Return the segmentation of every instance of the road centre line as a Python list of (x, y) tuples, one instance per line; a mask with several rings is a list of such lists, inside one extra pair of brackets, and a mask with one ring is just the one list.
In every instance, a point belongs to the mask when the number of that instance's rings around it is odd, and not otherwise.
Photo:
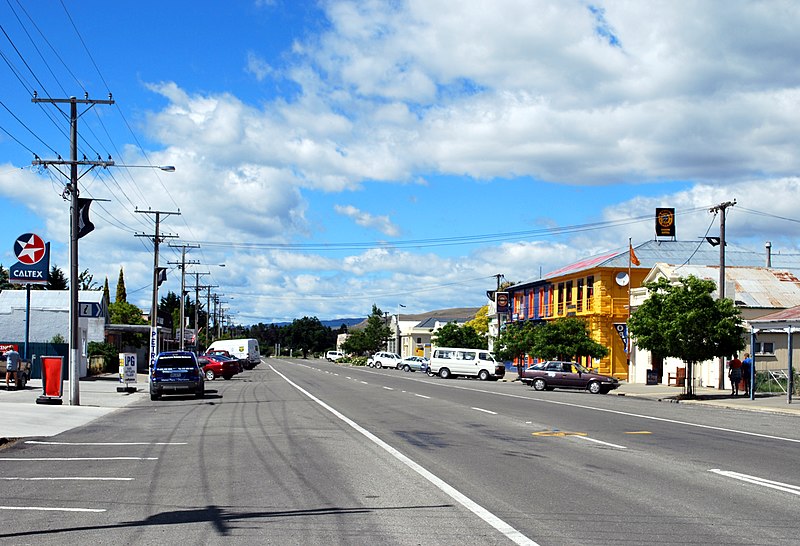
[(432, 397), (428, 396), (414, 393), (416, 394), (413, 394), (418, 397), (426, 399), (430, 399)]
[(393, 388), (385, 386), (381, 387), (386, 390), (394, 390)]
[(0, 461), (94, 461), (117, 460), (158, 460), (158, 457), (37, 457), (29, 458), (7, 457), (0, 457)]
[(20, 507), (0, 506), (0, 510), (32, 511), (51, 511), (74, 512), (88, 512), (97, 513), (106, 512), (106, 509), (73, 508), (63, 507)]
[(602, 441), (586, 436), (575, 435), (573, 437), (603, 445), (620, 449), (626, 449), (628, 447), (603, 441)]
[(30, 440), (25, 442), (26, 444), (49, 445), (60, 445), (83, 446), (167, 446), (188, 445), (188, 442), (69, 442), (47, 441), (42, 441)]
[[(796, 439), (720, 427), (695, 423), (659, 417), (639, 414), (617, 410), (588, 406), (580, 404), (535, 398), (508, 393), (488, 391), (481, 389), (477, 389), (455, 385), (447, 385), (440, 382), (429, 382), (429, 384), (443, 387), (469, 391), (530, 401), (564, 406), (638, 418), (680, 425), (755, 437), (763, 438), (800, 444), (800, 439)], [(414, 378), (408, 378), (410, 381)]]
[(135, 478), (119, 477), (0, 477), (0, 480), (15, 481), (133, 481)]
[(726, 471), (719, 469), (711, 469), (708, 471), (719, 475), (732, 478), (749, 483), (790, 493), (796, 495), (800, 495), (800, 486), (793, 485), (739, 473), (732, 471)]
[(516, 544), (530, 546), (539, 546), (535, 542), (492, 513), (487, 510), (405, 455), (358, 424), (292, 381), (272, 366), (270, 368), (292, 386), (371, 441), (386, 451), (408, 467), (416, 472), (440, 490), (483, 520)]
[(497, 412), (492, 411), (476, 407), (472, 407), (471, 409), (493, 415), (497, 415)]

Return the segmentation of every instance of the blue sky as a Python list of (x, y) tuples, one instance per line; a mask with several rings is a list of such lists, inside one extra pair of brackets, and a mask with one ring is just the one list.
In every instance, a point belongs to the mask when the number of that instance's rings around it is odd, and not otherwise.
[(111, 156), (120, 165), (175, 165), (175, 172), (119, 167), (88, 172), (80, 181), (81, 196), (109, 200), (92, 204), (95, 231), (80, 241), (80, 270), (88, 268), (100, 284), (108, 276), (112, 291), (123, 267), (130, 301), (147, 310), (150, 304), (153, 244), (135, 234), (153, 233), (152, 216), (134, 213), (134, 208), (182, 212), (163, 221), (161, 231), (179, 236), (163, 244), (161, 264), (171, 270), (161, 293), (180, 291), (179, 250), (166, 244), (200, 245), (187, 253), (203, 283), (216, 285), (239, 324), (282, 321), (306, 315), (326, 319), (366, 315), (373, 303), (390, 312), (402, 303), (408, 312), (482, 305), (497, 273), (512, 281), (527, 280), (584, 257), (652, 239), (655, 207), (676, 207), (678, 238), (694, 241), (719, 230), (710, 206), (736, 199), (726, 224), (729, 243), (759, 251), (770, 240), (775, 252), (798, 253), (799, 76), (798, 72), (800, 8), (796, 2), (549, 2), (501, 0), (494, 2), (305, 2), (278, 0), (126, 3), (10, 0), (0, 7), (0, 102), (0, 189), (4, 219), (0, 232), (0, 264), (14, 264), (13, 243), (19, 234), (33, 231), (52, 243), (52, 262), (68, 272), (68, 205), (61, 197), (65, 180), (60, 174), (30, 167), (34, 154), (44, 159), (70, 154), (65, 119), (54, 106), (31, 104), (31, 96), (106, 98), (111, 91), (117, 104), (96, 106), (80, 117), (81, 154)]

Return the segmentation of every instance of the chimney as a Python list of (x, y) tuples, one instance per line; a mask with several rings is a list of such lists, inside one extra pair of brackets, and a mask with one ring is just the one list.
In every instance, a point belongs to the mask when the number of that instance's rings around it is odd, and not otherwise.
[(771, 242), (767, 241), (765, 245), (766, 251), (766, 266), (767, 268), (771, 268)]

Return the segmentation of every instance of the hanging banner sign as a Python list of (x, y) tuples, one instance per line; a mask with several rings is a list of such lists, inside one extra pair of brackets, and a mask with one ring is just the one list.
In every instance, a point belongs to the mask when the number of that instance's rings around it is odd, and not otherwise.
[(497, 309), (497, 313), (508, 313), (509, 309), (509, 296), (508, 292), (497, 292), (495, 300)]
[(628, 351), (628, 328), (626, 323), (614, 323), (614, 327), (617, 332), (622, 340), (624, 344), (626, 354)]
[(14, 244), (14, 253), (18, 261), (9, 268), (9, 282), (13, 284), (47, 284), (49, 276), (50, 243), (45, 243), (37, 234), (27, 233), (18, 237)]
[(675, 237), (675, 208), (656, 208), (656, 220), (655, 224), (656, 236), (664, 236)]

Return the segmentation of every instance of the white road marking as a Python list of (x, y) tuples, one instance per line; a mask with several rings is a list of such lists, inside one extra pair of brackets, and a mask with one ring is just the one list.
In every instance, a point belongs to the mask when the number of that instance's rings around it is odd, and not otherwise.
[(627, 449), (627, 447), (620, 445), (602, 441), (586, 436), (573, 436), (573, 437), (592, 442), (620, 449)]
[(87, 446), (151, 446), (189, 445), (187, 442), (68, 442), (46, 441), (39, 441), (31, 440), (24, 443), (28, 444), (49, 445), (64, 445)]
[(117, 477), (0, 477), (0, 480), (19, 481), (59, 481), (63, 480), (68, 481), (133, 481), (135, 478)]
[(428, 396), (414, 393), (416, 394), (413, 394), (418, 397), (426, 399), (430, 399), (432, 397)]
[(404, 455), (396, 449), (307, 391), (292, 381), (282, 373), (270, 366), (272, 370), (292, 386), (374, 443), (385, 450), (411, 469), (427, 480), (439, 489), (486, 522), (516, 544), (530, 546), (538, 546), (537, 543), (527, 537), (507, 523), (475, 502), (420, 465)]
[(497, 413), (493, 411), (488, 410), (476, 407), (472, 407), (471, 409), (493, 415), (497, 415)]
[(384, 386), (382, 388), (386, 390), (390, 390), (390, 391), (394, 390), (393, 388)]
[(793, 485), (744, 474), (732, 471), (727, 471), (719, 469), (710, 469), (709, 471), (716, 474), (746, 482), (790, 493), (796, 495), (800, 495), (800, 486)]
[(34, 511), (52, 511), (75, 512), (91, 512), (95, 513), (106, 512), (106, 509), (73, 508), (61, 507), (20, 507), (0, 506), (0, 510)]
[(116, 460), (158, 460), (158, 457), (50, 457), (28, 458), (6, 457), (0, 457), (0, 461), (93, 461)]
[(361, 384), (363, 384), (367, 385), (368, 383), (364, 381), (360, 381)]

